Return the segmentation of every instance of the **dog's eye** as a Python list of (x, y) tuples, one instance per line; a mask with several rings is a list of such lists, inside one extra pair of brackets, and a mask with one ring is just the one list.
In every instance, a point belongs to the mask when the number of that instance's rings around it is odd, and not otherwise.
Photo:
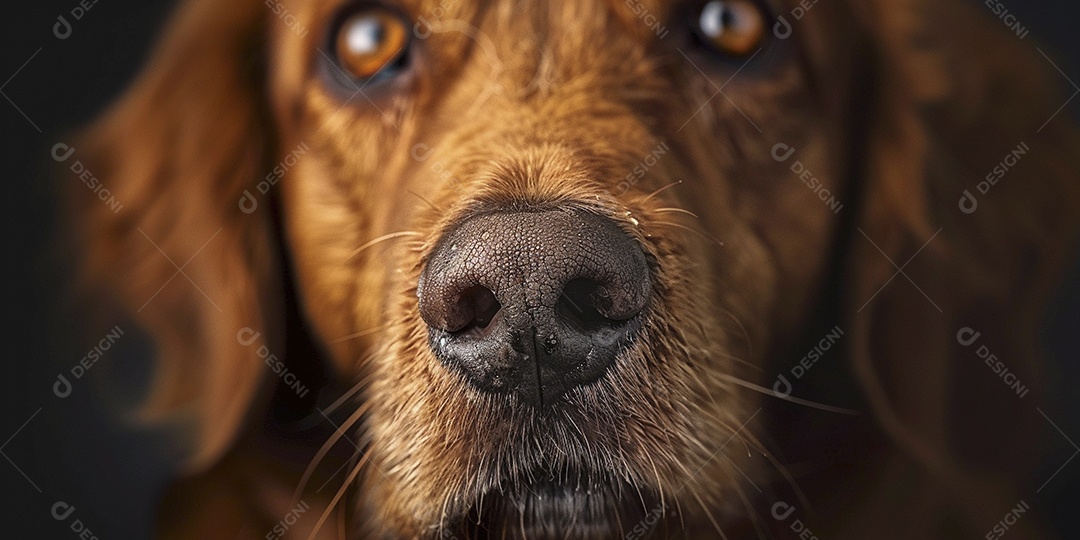
[(367, 8), (345, 15), (336, 29), (333, 44), (337, 61), (342, 70), (357, 80), (367, 80), (387, 70), (399, 68), (403, 63), (409, 44), (409, 30), (402, 18), (387, 10), (375, 8)]
[(749, 0), (715, 0), (706, 3), (701, 9), (695, 29), (699, 39), (708, 47), (721, 54), (738, 57), (747, 55), (755, 51), (764, 39), (766, 31), (766, 15), (756, 2)]

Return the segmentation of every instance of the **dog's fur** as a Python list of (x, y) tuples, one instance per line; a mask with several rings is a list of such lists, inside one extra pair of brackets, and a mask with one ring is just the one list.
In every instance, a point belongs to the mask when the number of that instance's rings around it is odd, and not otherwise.
[[(522, 2), (410, 2), (401, 10), (432, 29), (407, 77), (350, 96), (330, 91), (317, 73), (325, 28), (340, 2), (282, 0), (303, 31), (288, 26), (260, 0), (190, 0), (180, 8), (145, 71), (115, 107), (85, 133), (77, 150), (123, 204), (120, 213), (80, 198), (76, 208), (86, 287), (151, 334), (157, 348), (156, 379), (142, 418), (186, 420), (183, 475), (163, 502), (162, 533), (176, 537), (264, 537), (299, 499), (314, 508), (304, 517), (327, 517), (322, 534), (423, 536), (449, 532), (478, 501), (540, 469), (577, 470), (633, 495), (653, 493), (665, 508), (656, 534), (722, 529), (732, 538), (789, 527), (771, 516), (774, 503), (784, 500), (821, 537), (980, 537), (1019, 500), (1039, 423), (954, 336), (969, 326), (1025, 381), (1038, 379), (1034, 331), (1076, 232), (1080, 144), (1065, 112), (1039, 129), (1063, 101), (1048, 62), (971, 1), (919, 0), (821, 2), (742, 69), (697, 50), (684, 39), (686, 8), (652, 0), (642, 4), (671, 30), (662, 41), (622, 1)], [(566, 407), (545, 418), (512, 399), (479, 394), (433, 357), (417, 309), (416, 284), (423, 263), (443, 233), (480, 206), (580, 207), (615, 220), (652, 257), (655, 296), (639, 340), (598, 383), (568, 393)], [(835, 324), (844, 331), (838, 351), (796, 385), (793, 396), (860, 410), (858, 417), (781, 402), (767, 388)], [(324, 402), (292, 399), (257, 353), (263, 345), (314, 387), (327, 377), (357, 391), (333, 413)], [(1022, 140), (1032, 149), (967, 215), (956, 202)], [(312, 413), (336, 443), (327, 456), (314, 456), (325, 434), (285, 432), (267, 410)], [(790, 169), (796, 159), (844, 203), (835, 214)], [(301, 143), (307, 151), (264, 196), (255, 186)], [(357, 462), (334, 476), (316, 474), (292, 500), (305, 465), (317, 457), (331, 472), (352, 454)], [(662, 141), (670, 150), (627, 190), (619, 184)], [(797, 150), (788, 162), (773, 158), (777, 142)], [(1017, 524), (1018, 537), (1037, 534), (1038, 519)], [(250, 346), (236, 337), (246, 327), (260, 335)], [(258, 207), (249, 215), (237, 203), (253, 196)], [(287, 531), (310, 533), (312, 518)]]

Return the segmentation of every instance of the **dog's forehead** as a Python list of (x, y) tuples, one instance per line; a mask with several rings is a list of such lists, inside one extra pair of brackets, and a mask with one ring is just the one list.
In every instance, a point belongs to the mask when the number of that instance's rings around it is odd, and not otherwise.
[[(391, 0), (385, 4), (399, 7), (407, 12), (415, 14), (431, 14), (459, 16), (482, 11), (488, 11), (501, 8), (510, 8), (520, 14), (541, 14), (551, 8), (558, 9), (565, 6), (578, 6), (590, 4), (607, 7), (613, 11), (627, 11), (639, 16), (647, 12), (657, 16), (667, 12), (668, 8), (678, 2), (671, 0)], [(297, 3), (317, 3), (330, 8), (336, 8), (347, 4), (352, 0), (291, 0)]]
[[(585, 52), (590, 60), (623, 59), (634, 49), (660, 42), (671, 43), (689, 27), (684, 9), (696, 3), (682, 0), (387, 0), (381, 4), (399, 12), (413, 24), (414, 35), (425, 40), (434, 35), (431, 45), (437, 45), (440, 55), (459, 61), (466, 50), (475, 44), (519, 55), (528, 53), (528, 48), (557, 62), (564, 57), (579, 61)], [(266, 0), (268, 18), (281, 19), (271, 27), (280, 48), (309, 50), (325, 43), (328, 27), (342, 10), (357, 4), (354, 0)], [(830, 41), (832, 35), (845, 33), (837, 15), (845, 10), (847, 1), (814, 6), (810, 11), (794, 0), (771, 0), (766, 3), (777, 17), (797, 17), (800, 35), (813, 37), (812, 41)], [(810, 49), (836, 48), (825, 43), (806, 43)], [(811, 27), (830, 26), (829, 32), (810, 32)]]
[[(662, 34), (670, 12), (677, 2), (670, 0), (392, 0), (383, 4), (397, 9), (420, 25), (441, 24), (460, 28), (461, 23), (498, 31), (520, 31), (528, 29), (548, 35), (557, 35), (563, 30), (578, 32), (607, 24), (612, 20), (622, 22), (624, 34), (643, 36)], [(352, 0), (268, 0), (268, 5), (282, 5), (285, 9), (273, 10), (280, 15), (289, 9), (313, 23), (327, 20), (337, 11), (350, 4)]]
[[(672, 17), (677, 1), (661, 0), (393, 0), (380, 4), (399, 12), (412, 26), (413, 42), (423, 46), (425, 58), (424, 73), (434, 80), (472, 81), (482, 85), (507, 85), (523, 87), (541, 81), (593, 80), (597, 77), (628, 81), (647, 73), (650, 46), (677, 33)], [(311, 81), (311, 59), (329, 54), (328, 36), (339, 13), (354, 6), (367, 6), (350, 0), (267, 0), (270, 28), (275, 101), (283, 105)]]

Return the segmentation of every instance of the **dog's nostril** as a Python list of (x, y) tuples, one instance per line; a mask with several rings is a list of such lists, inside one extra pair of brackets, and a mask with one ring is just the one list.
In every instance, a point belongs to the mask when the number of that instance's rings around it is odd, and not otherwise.
[(514, 391), (522, 400), (540, 406), (553, 402), (569, 390), (598, 380), (615, 362), (616, 357), (635, 343), (652, 291), (648, 263), (641, 247), (610, 218), (579, 210), (554, 209), (537, 211), (491, 212), (470, 217), (451, 230), (431, 252), (417, 286), (419, 314), (429, 328), (429, 344), (440, 361), (463, 374), (470, 383), (481, 390)]
[(455, 321), (448, 321), (447, 331), (463, 337), (481, 337), (489, 333), (492, 323), (500, 311), (502, 307), (492, 291), (485, 287), (477, 285), (464, 290), (458, 298), (458, 308), (454, 311), (459, 314)]
[(616, 325), (624, 321), (607, 317), (603, 314), (610, 311), (612, 301), (610, 293), (606, 288), (595, 281), (587, 278), (577, 278), (570, 281), (564, 286), (557, 305), (556, 310), (560, 319), (581, 332), (587, 334), (598, 330), (602, 328)]

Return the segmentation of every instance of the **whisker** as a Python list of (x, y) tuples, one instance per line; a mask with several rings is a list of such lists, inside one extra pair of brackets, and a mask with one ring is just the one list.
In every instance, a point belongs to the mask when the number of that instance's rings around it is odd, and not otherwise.
[[(754, 357), (753, 353), (752, 342), (748, 331), (746, 327), (736, 315), (736, 314), (728, 309), (721, 307), (721, 311), (730, 317), (739, 327), (743, 334), (747, 349), (748, 356), (752, 358)], [(758, 366), (752, 366), (756, 369), (763, 372), (764, 370)]]
[(800, 504), (809, 511), (812, 511), (812, 506), (808, 498), (786, 466), (782, 463), (778, 459), (765, 449), (764, 445), (760, 441), (753, 433), (748, 431), (745, 434), (749, 439), (753, 447), (760, 452), (767, 460), (781, 475), (787, 482), (799, 500)]
[(816, 409), (835, 413), (856, 416), (861, 416), (862, 412), (854, 410), (823, 404), (800, 398), (778, 395), (774, 392), (766, 388), (730, 375), (723, 373), (719, 373), (714, 375), (740, 386), (756, 391), (768, 396)]
[[(619, 453), (624, 471), (629, 471), (631, 468), (626, 453), (623, 437), (617, 437)], [(639, 482), (630, 482), (635, 490), (642, 507), (646, 513), (651, 511), (646, 502)], [(663, 492), (660, 486), (660, 479), (659, 475), (656, 471), (655, 464), (653, 464), (654, 474), (656, 474), (657, 484), (660, 491), (661, 507), (663, 507)], [(619, 420), (622, 426), (621, 430), (623, 434), (627, 433), (626, 419), (624, 417)], [(646, 455), (650, 454), (646, 451)]]
[[(623, 517), (621, 513), (616, 512), (615, 515), (617, 521), (618, 527), (618, 538), (625, 538), (626, 534), (623, 522)], [(570, 533), (568, 532), (565, 538), (568, 539), (570, 538)]]
[(450, 499), (450, 491), (448, 490), (444, 493), (443, 502), (439, 519), (438, 530), (437, 528), (439, 538), (444, 538), (445, 527), (444, 523), (447, 511), (447, 507)]
[(345, 518), (345, 512), (338, 512), (338, 536), (339, 540), (347, 540)]
[(341, 488), (340, 487), (317, 522), (308, 540), (314, 540), (316, 536), (328, 518), (342, 498), (349, 487), (357, 478), (371, 456), (371, 453), (365, 453), (351, 471)]
[(398, 231), (400, 232), (391, 233), (378, 237), (362, 245), (351, 254), (348, 259), (350, 260), (363, 251), (381, 242), (399, 237), (412, 236), (422, 236), (421, 233), (414, 231)]
[(678, 213), (688, 215), (697, 219), (701, 219), (698, 215), (690, 211), (681, 208), (673, 207), (665, 207), (663, 208), (658, 208), (649, 210), (652, 212), (663, 213)]
[(439, 211), (440, 209), (428, 200), (417, 193), (411, 190), (406, 190), (406, 192), (416, 197), (428, 205), (432, 210)]
[(351, 334), (329, 341), (330, 344), (335, 344), (354, 339), (367, 336), (378, 332), (390, 328), (390, 324), (380, 326)]
[(521, 534), (521, 538), (529, 538), (526, 532), (525, 523), (525, 509), (524, 507), (518, 512), (519, 516), (519, 525)]
[(724, 243), (704, 233), (693, 228), (688, 227), (674, 222), (652, 221), (649, 223), (655, 225), (668, 226), (680, 229), (697, 235), (704, 239), (723, 247)]
[[(802, 507), (806, 508), (808, 512), (813, 512), (813, 506), (796, 480), (789, 470), (778, 458), (768, 451), (752, 430), (742, 430), (736, 432), (737, 439), (746, 446), (749, 442), (749, 446), (761, 453), (787, 483), (791, 488)], [(703, 411), (710, 418), (714, 420), (730, 431), (734, 431), (734, 428), (721, 418), (707, 411)]]
[(648, 459), (655, 475), (659, 494), (661, 511), (662, 515), (665, 514), (667, 510), (665, 496), (663, 488), (663, 482), (661, 481), (659, 473), (654, 460), (652, 459), (651, 452), (646, 452), (645, 455)]
[(727, 536), (722, 530), (719, 524), (712, 514), (708, 507), (701, 498), (696, 488), (692, 488), (691, 492), (693, 496), (701, 506), (706, 516), (719, 534), (722, 539), (727, 540)]
[[(717, 405), (715, 396), (712, 391), (713, 390), (701, 377), (697, 370), (687, 369), (682, 372), (689, 376), (690, 381), (694, 382), (706, 396), (708, 396), (710, 402), (715, 406)], [(683, 382), (684, 386), (689, 390), (689, 384)]]
[(749, 499), (746, 495), (742, 485), (738, 481), (735, 485), (735, 490), (744, 506), (759, 538), (765, 540), (765, 535), (761, 520), (760, 514), (754, 508)]
[(303, 492), (315, 470), (331, 449), (344, 436), (344, 432), (353, 426), (370, 408), (370, 402), (365, 401), (354, 412), (333, 435), (332, 434), (315, 455), (303, 474), (293, 495), (293, 505), (297, 504), (301, 497)]
[(666, 190), (682, 183), (682, 180), (677, 180), (656, 190), (645, 197), (638, 202), (638, 204), (642, 204), (652, 199), (653, 197)]
[(686, 530), (686, 525), (684, 515), (681, 506), (681, 502), (679, 498), (672, 496), (675, 503), (676, 511), (679, 517), (680, 525), (680, 529), (685, 532)]
[(764, 369), (746, 360), (723, 351), (712, 351), (711, 350), (712, 354), (716, 354), (734, 361), (747, 367), (758, 371), (764, 373)]
[(355, 463), (355, 461), (366, 449), (362, 446), (358, 446), (357, 448), (342, 465), (329, 476), (325, 482), (316, 489), (315, 493), (321, 493), (322, 489), (323, 489), (334, 480), (339, 472), (351, 463)]
[[(366, 386), (367, 380), (367, 376), (365, 378), (357, 382), (355, 385), (345, 392), (329, 406), (323, 409), (324, 414), (330, 415), (337, 410), (337, 408), (356, 395), (362, 388)], [(361, 363), (365, 362), (374, 355), (369, 355), (360, 361)]]

